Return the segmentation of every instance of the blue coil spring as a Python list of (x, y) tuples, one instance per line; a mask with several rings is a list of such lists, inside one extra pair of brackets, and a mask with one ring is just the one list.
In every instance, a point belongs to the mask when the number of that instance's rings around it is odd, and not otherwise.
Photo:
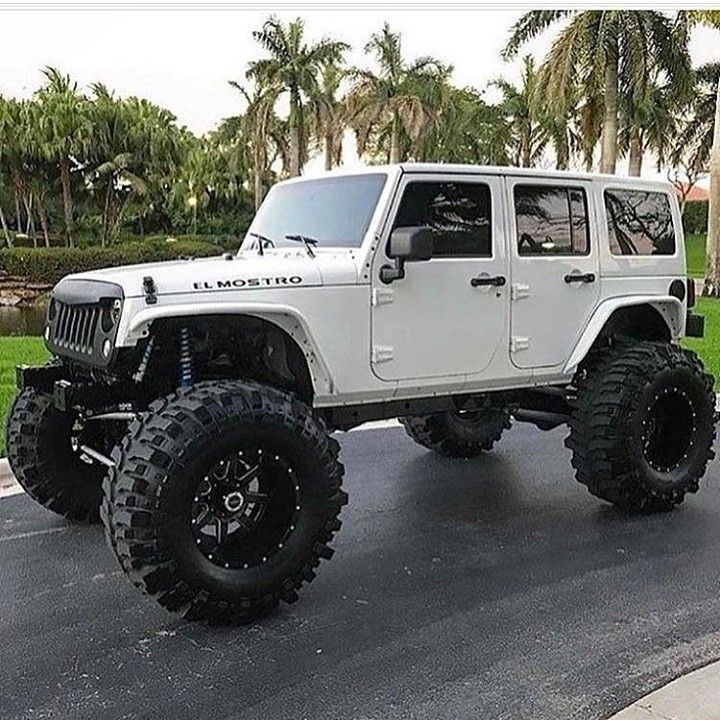
[(190, 334), (187, 326), (183, 325), (180, 329), (180, 387), (188, 387), (192, 385), (193, 381), (192, 355), (190, 341)]

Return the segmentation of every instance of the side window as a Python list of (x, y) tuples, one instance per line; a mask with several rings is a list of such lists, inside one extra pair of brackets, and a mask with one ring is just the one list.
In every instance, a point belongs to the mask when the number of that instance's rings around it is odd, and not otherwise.
[(491, 216), (491, 191), (488, 185), (480, 183), (436, 182), (411, 182), (406, 187), (394, 222), (393, 227), (423, 226), (430, 227), (433, 232), (433, 257), (458, 257), (465, 256), (492, 257)]
[(669, 198), (665, 193), (630, 190), (605, 190), (605, 205), (611, 251), (612, 255), (671, 255), (675, 253), (675, 235)]
[(589, 253), (589, 229), (587, 203), (585, 191), (579, 188), (543, 185), (516, 185), (514, 189), (518, 253), (523, 256), (572, 255), (585, 255)]

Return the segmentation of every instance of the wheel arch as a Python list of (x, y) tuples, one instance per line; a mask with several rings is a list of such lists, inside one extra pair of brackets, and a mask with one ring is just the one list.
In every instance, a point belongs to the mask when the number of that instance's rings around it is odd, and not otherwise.
[(635, 296), (606, 300), (600, 304), (584, 329), (564, 369), (566, 374), (573, 374), (582, 360), (600, 342), (611, 336), (621, 336), (644, 340), (655, 340), (670, 341), (680, 337), (684, 329), (684, 309), (682, 304), (677, 298), (670, 296)]
[(244, 320), (253, 319), (276, 331), (283, 337), (292, 356), (292, 362), (297, 361), (301, 372), (306, 376), (306, 382), (299, 382), (298, 392), (306, 402), (311, 403), (314, 395), (332, 393), (333, 382), (327, 363), (321, 353), (305, 317), (294, 308), (283, 306), (261, 304), (236, 306), (218, 303), (210, 305), (177, 305), (166, 307), (149, 308), (138, 313), (130, 322), (119, 344), (126, 346), (135, 344), (140, 340), (151, 335), (153, 326), (165, 320), (177, 321), (187, 319), (190, 323), (220, 316), (227, 318), (228, 322), (234, 321), (240, 323)]

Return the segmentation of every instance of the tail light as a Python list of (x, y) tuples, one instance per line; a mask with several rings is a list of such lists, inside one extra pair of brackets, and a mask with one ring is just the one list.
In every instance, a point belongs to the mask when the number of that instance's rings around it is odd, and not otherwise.
[(687, 276), (686, 280), (687, 296), (687, 307), (690, 308), (694, 307), (696, 299), (695, 286), (695, 282), (693, 278)]

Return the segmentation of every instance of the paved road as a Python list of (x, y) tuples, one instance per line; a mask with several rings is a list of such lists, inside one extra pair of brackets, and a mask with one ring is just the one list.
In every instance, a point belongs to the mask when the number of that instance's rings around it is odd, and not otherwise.
[(676, 513), (631, 519), (590, 497), (572, 478), (560, 430), (545, 434), (522, 425), (511, 430), (494, 453), (472, 462), (441, 459), (413, 445), (400, 429), (354, 432), (342, 438), (351, 502), (336, 542), (337, 554), (295, 605), (250, 628), (221, 629), (179, 622), (145, 599), (120, 575), (98, 528), (70, 527), (19, 495), (0, 502), (0, 718), (133, 718), (214, 719), (387, 718), (600, 719), (682, 672), (720, 657), (720, 462), (711, 469), (705, 487)]

